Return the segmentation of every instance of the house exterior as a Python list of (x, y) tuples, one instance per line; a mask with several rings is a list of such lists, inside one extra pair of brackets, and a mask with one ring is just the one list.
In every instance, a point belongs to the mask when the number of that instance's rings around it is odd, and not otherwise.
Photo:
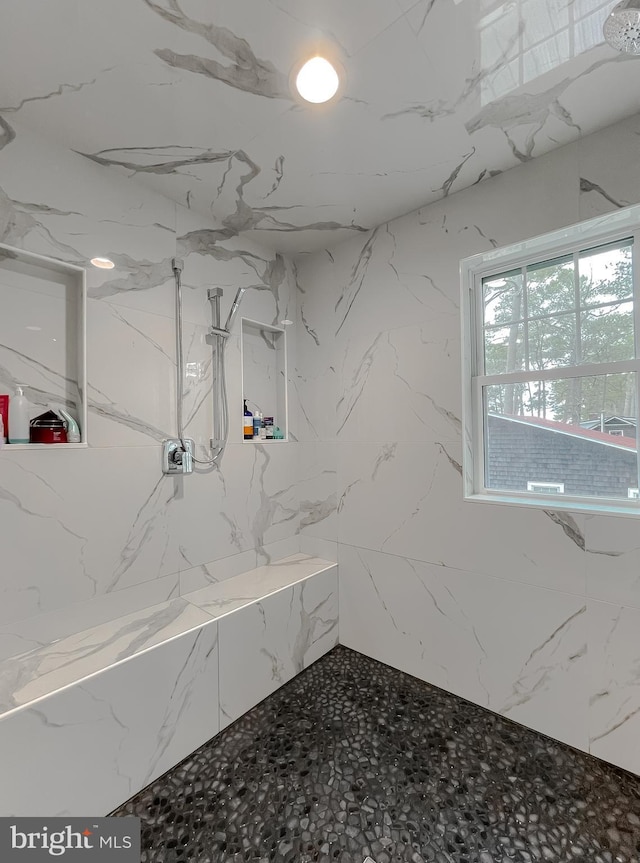
[(598, 497), (632, 498), (638, 496), (638, 469), (635, 437), (619, 435), (538, 418), (490, 414), (488, 419), (487, 462), (486, 487), (517, 491), (527, 491)]
[(636, 432), (637, 422), (636, 418), (630, 417), (611, 416), (607, 417), (604, 416), (581, 422), (580, 426), (585, 429), (605, 432), (613, 436), (619, 436), (630, 437), (636, 440)]

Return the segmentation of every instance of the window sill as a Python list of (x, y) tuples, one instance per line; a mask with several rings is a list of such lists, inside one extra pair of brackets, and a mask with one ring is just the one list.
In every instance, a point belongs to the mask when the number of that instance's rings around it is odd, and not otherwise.
[(474, 503), (488, 503), (498, 505), (516, 506), (537, 509), (578, 513), (593, 515), (618, 516), (636, 518), (640, 517), (640, 501), (617, 500), (603, 500), (593, 501), (582, 498), (574, 498), (564, 495), (555, 495), (546, 497), (536, 496), (532, 498), (524, 494), (498, 493), (481, 493), (465, 495), (463, 500)]

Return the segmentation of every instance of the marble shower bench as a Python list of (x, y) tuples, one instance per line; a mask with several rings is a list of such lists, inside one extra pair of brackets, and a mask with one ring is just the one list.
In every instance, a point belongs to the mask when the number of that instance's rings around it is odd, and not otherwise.
[(103, 815), (133, 795), (338, 644), (338, 597), (337, 564), (313, 556), (297, 554), (196, 590), (166, 602), (105, 622), (0, 662), (0, 815)]

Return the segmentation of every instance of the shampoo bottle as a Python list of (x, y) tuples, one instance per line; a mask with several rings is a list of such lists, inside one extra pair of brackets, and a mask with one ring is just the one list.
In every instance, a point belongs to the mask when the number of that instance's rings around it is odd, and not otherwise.
[(263, 425), (262, 414), (259, 410), (256, 410), (254, 414), (253, 421), (253, 440), (259, 440), (261, 436), (261, 430)]
[(248, 409), (247, 405), (247, 401), (245, 398), (244, 403), (243, 432), (244, 440), (253, 440), (253, 416), (252, 412)]
[(30, 426), (29, 405), (28, 401), (24, 395), (22, 386), (16, 386), (17, 395), (10, 401), (9, 410), (9, 430), (8, 428), (9, 443), (14, 444), (25, 444), (29, 443), (30, 437)]

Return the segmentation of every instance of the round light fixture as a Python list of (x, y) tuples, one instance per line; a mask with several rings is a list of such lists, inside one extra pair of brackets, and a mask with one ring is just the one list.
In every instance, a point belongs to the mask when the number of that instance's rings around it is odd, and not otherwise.
[(94, 266), (98, 268), (107, 269), (111, 269), (115, 267), (114, 262), (107, 258), (101, 257), (96, 257), (91, 259), (90, 263)]
[(340, 85), (340, 78), (334, 66), (328, 60), (321, 56), (314, 56), (303, 64), (295, 78), (295, 86), (299, 94), (305, 101), (318, 104), (331, 100), (337, 92)]

